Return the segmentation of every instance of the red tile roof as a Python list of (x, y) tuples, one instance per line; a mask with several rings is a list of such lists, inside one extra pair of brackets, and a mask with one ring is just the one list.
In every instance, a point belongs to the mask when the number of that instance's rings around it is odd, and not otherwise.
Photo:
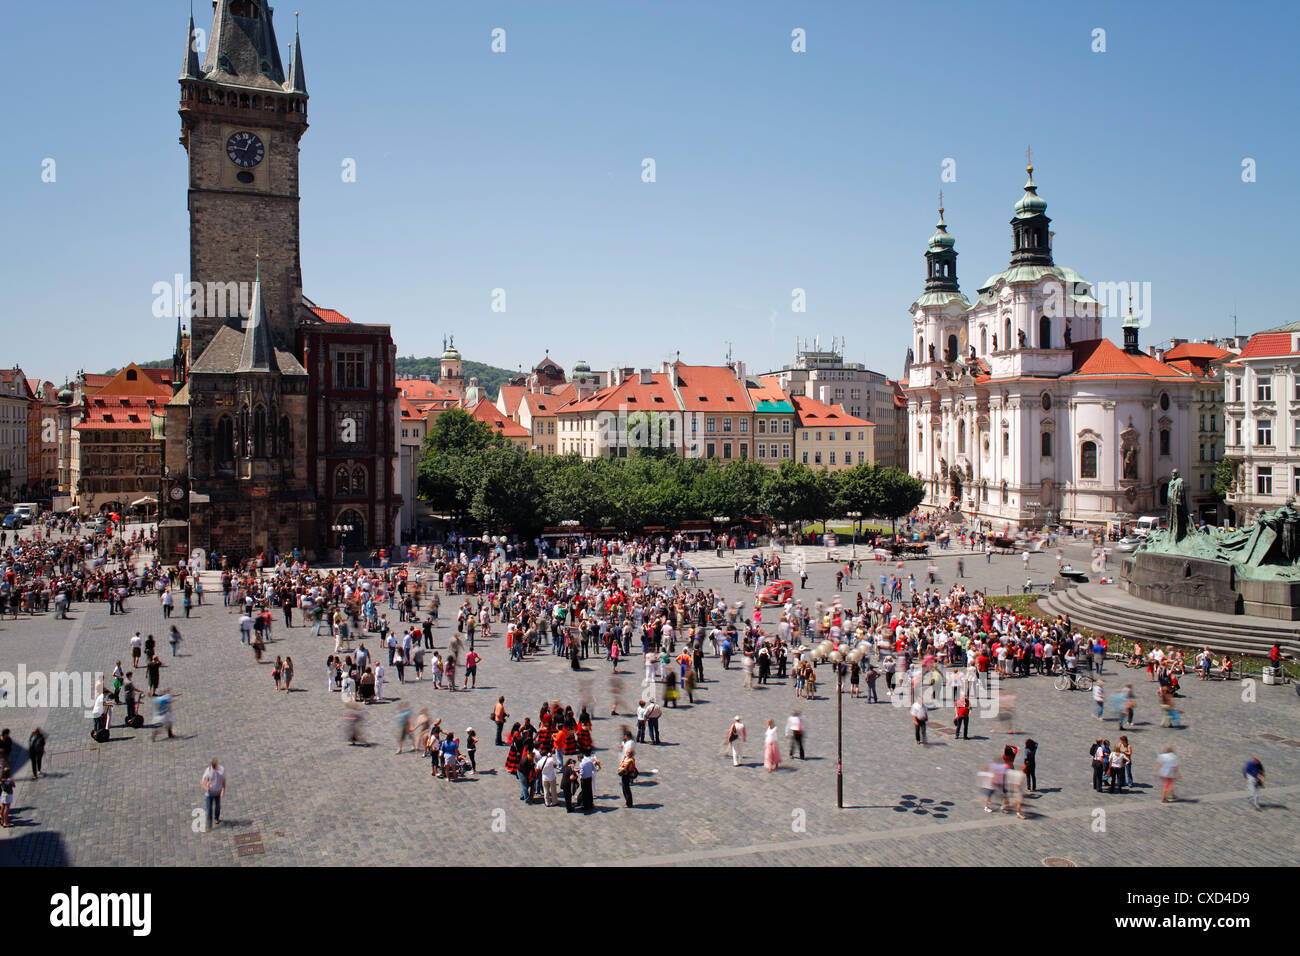
[(625, 406), (629, 412), (635, 410), (669, 412), (680, 411), (667, 374), (653, 372), (650, 385), (641, 385), (639, 375), (633, 374), (620, 384), (609, 386), (582, 400), (571, 402), (560, 409), (560, 413), (582, 413), (613, 409)]
[(1208, 343), (1196, 343), (1184, 342), (1167, 351), (1165, 355), (1165, 361), (1188, 359), (1203, 359), (1212, 361), (1222, 358), (1230, 353), (1228, 351)]
[(527, 429), (515, 422), (505, 417), (497, 407), (485, 398), (477, 402), (469, 414), (477, 420), (485, 422), (507, 438), (526, 438), (531, 435)]
[(424, 416), (421, 412), (413, 403), (403, 396), (399, 396), (399, 400), (400, 414), (403, 419), (418, 419), (422, 420)]
[(746, 383), (737, 378), (733, 370), (725, 366), (694, 366), (676, 362), (672, 367), (676, 375), (676, 385), (685, 411), (734, 413), (753, 412), (753, 405), (749, 399)]
[(166, 401), (158, 398), (133, 395), (97, 395), (88, 399), (85, 419), (74, 427), (80, 430), (118, 429), (123, 430), (149, 430), (151, 414), (164, 414)]
[(455, 395), (437, 383), (420, 379), (399, 379), (394, 383), (403, 396), (408, 399), (418, 408), (425, 408), (438, 403), (442, 403), (445, 408), (447, 403), (454, 404), (458, 401)]
[(1073, 370), (1069, 377), (1150, 378), (1180, 379), (1187, 377), (1186, 373), (1143, 353), (1132, 354), (1125, 352), (1107, 338), (1074, 342), (1071, 347), (1074, 353)]
[(1240, 353), (1239, 358), (1246, 358), (1280, 356), (1296, 354), (1294, 334), (1287, 332), (1264, 332), (1252, 336)]
[(845, 413), (836, 405), (830, 405), (813, 398), (802, 396), (791, 396), (791, 401), (795, 407), (798, 426), (845, 427), (855, 428), (860, 427), (874, 427), (874, 423)]
[(321, 320), (327, 323), (340, 324), (346, 323), (350, 324), (352, 320), (335, 310), (319, 308), (312, 308), (311, 311)]
[(516, 415), (526, 390), (523, 386), (501, 385), (499, 392), (498, 401), (504, 405), (504, 414), (513, 419)]

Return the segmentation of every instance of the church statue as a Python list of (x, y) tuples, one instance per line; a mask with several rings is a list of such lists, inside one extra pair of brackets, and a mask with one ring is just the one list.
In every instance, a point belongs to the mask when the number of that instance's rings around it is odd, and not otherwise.
[(1126, 450), (1124, 454), (1123, 465), (1123, 477), (1128, 480), (1137, 480), (1138, 476), (1138, 450), (1136, 445), (1130, 445)]
[(1188, 505), (1186, 497), (1185, 484), (1179, 473), (1178, 469), (1173, 469), (1172, 476), (1167, 489), (1168, 505), (1168, 524), (1172, 541), (1176, 543), (1186, 537), (1188, 530)]
[(932, 343), (928, 347), (928, 354), (930, 362), (935, 362), (936, 358), (935, 347)]
[(1026, 345), (1026, 332), (1022, 329), (1018, 331), (1018, 336), (1019, 346), (1023, 349)]
[(977, 355), (975, 347), (972, 345), (969, 349), (969, 355), (970, 361), (973, 365), (977, 359)]
[(1065, 345), (1068, 346), (1071, 344), (1072, 335), (1070, 322), (1067, 318), (1065, 325), (1063, 335)]
[(998, 350), (997, 337), (996, 333), (993, 333), (992, 338), (992, 351), (996, 352)]

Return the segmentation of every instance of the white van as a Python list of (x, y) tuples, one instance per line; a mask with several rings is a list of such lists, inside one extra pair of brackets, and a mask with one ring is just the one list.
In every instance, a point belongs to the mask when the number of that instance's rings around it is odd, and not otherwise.
[(1158, 516), (1143, 516), (1138, 520), (1133, 533), (1140, 538), (1145, 538), (1153, 531), (1160, 529), (1163, 525), (1163, 519)]
[(36, 503), (15, 503), (12, 514), (20, 516), (24, 524), (30, 524), (39, 516), (40, 508)]

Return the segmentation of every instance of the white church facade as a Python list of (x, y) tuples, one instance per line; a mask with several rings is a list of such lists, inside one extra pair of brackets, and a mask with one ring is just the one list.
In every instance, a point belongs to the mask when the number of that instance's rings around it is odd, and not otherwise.
[(1080, 275), (1053, 262), (1046, 202), (1038, 196), (1029, 165), (1029, 178), (1012, 220), (1013, 250), (1008, 268), (984, 281), (973, 303), (960, 291), (957, 279), (955, 241), (947, 231), (941, 202), (939, 223), (926, 253), (927, 275), (924, 293), (911, 306), (914, 345), (907, 370), (909, 472), (926, 484), (925, 510), (958, 509), (966, 519), (996, 531), (1043, 524), (1094, 525), (1127, 520), (1162, 509), (1174, 469), (1187, 476), (1191, 459), (1195, 377), (1140, 351), (1137, 322), (1131, 314), (1123, 321), (1124, 348), (1103, 337), (1101, 307)]

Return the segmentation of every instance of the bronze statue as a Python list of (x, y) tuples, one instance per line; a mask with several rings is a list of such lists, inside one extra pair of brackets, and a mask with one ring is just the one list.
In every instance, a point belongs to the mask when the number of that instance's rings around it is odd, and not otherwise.
[(1138, 450), (1136, 445), (1130, 445), (1125, 452), (1123, 462), (1123, 477), (1128, 480), (1137, 480), (1138, 476)]
[(1022, 329), (1018, 331), (1018, 341), (1021, 348), (1024, 348), (1026, 345), (1026, 332)]
[(1186, 537), (1188, 530), (1188, 508), (1184, 482), (1179, 473), (1178, 469), (1173, 469), (1172, 476), (1167, 489), (1168, 507), (1168, 524), (1172, 541), (1176, 543)]

